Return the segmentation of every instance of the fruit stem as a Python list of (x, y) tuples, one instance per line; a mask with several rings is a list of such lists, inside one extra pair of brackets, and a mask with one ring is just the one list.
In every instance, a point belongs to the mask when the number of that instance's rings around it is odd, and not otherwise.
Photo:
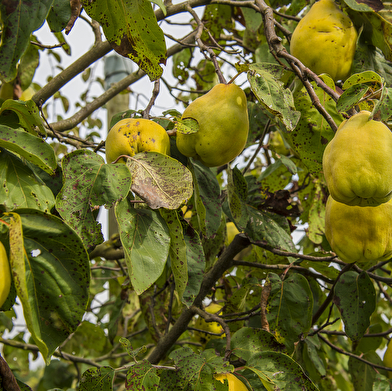
[(227, 84), (232, 84), (237, 77), (244, 72), (238, 72), (235, 76), (231, 78)]

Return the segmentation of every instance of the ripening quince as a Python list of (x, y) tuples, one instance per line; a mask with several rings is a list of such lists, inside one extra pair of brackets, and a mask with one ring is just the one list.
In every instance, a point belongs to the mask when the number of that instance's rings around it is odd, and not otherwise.
[(208, 167), (215, 167), (223, 165), (230, 162), (241, 153), (245, 146), (247, 140), (249, 128), (249, 124), (246, 95), (241, 88), (233, 84), (217, 84), (206, 94), (198, 98), (187, 107), (182, 116), (182, 119), (193, 118), (198, 122), (199, 129), (196, 133), (186, 134), (177, 132), (176, 143), (178, 150), (184, 155), (188, 157), (192, 157), (199, 160)]
[(379, 121), (369, 120), (371, 113), (367, 111), (362, 111), (347, 120), (342, 122), (333, 138), (326, 148), (323, 155), (323, 168), (324, 174), (330, 194), (335, 200), (349, 205), (370, 206), (375, 206), (387, 201), (392, 198), (392, 134), (388, 127)]
[(233, 240), (236, 235), (241, 232), (237, 229), (237, 228), (235, 224), (232, 222), (227, 222), (226, 225), (227, 234), (225, 242), (226, 246), (228, 246)]
[[(383, 362), (384, 366), (391, 368), (392, 368), (392, 340), (390, 340), (388, 344), (387, 348), (384, 355)], [(388, 371), (388, 377), (391, 378), (392, 378), (392, 372), (390, 371)]]
[(223, 374), (219, 374), (215, 375), (215, 379), (220, 381), (220, 382), (224, 383), (224, 379), (227, 379), (228, 383), (229, 391), (248, 391), (248, 389), (243, 382), (239, 380), (236, 376), (230, 373), (221, 373)]
[(352, 263), (356, 262), (362, 264), (375, 261), (379, 262), (387, 260), (392, 257), (392, 200), (377, 206), (372, 207), (350, 206), (336, 201), (330, 196), (327, 201), (325, 216), (325, 235), (332, 249), (343, 262)]
[[(143, 152), (158, 152), (166, 155), (170, 155), (170, 139), (165, 129), (161, 126), (153, 121), (139, 118), (127, 118), (116, 123), (110, 130), (105, 143), (107, 163), (111, 163), (116, 160), (119, 156), (124, 155), (133, 156), (138, 153)], [(124, 163), (124, 158), (118, 161)]]
[(273, 151), (280, 155), (287, 156), (290, 154), (290, 150), (286, 145), (284, 140), (282, 136), (278, 131), (275, 131), (270, 133), (269, 144)]
[[(227, 334), (222, 334), (224, 330), (221, 325), (217, 322), (206, 322), (203, 318), (199, 316), (195, 323), (195, 328), (217, 334), (221, 334), (220, 336), (216, 336), (197, 331), (195, 333), (196, 339), (204, 345), (210, 340), (216, 338), (224, 338)], [(222, 309), (222, 305), (216, 303), (212, 303), (204, 309), (205, 311), (212, 314), (218, 313)]]
[(0, 241), (0, 307), (2, 307), (8, 296), (10, 292), (11, 284), (11, 276), (10, 267), (6, 251), (4, 246)]
[(36, 92), (34, 88), (30, 86), (25, 90), (23, 91), (19, 99), (23, 101), (27, 101), (31, 99)]
[(345, 80), (350, 74), (355, 52), (357, 39), (357, 33), (350, 18), (340, 10), (333, 0), (321, 0), (313, 4), (313, 5), (308, 13), (299, 22), (292, 35), (290, 46), (290, 51), (292, 55), (300, 60), (304, 65), (317, 74), (325, 73), (329, 74), (334, 81)]

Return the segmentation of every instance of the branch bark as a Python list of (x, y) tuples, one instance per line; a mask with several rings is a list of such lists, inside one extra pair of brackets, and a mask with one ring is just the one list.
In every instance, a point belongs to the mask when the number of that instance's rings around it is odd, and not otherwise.
[[(219, 258), (212, 269), (204, 276), (199, 293), (193, 302), (193, 306), (200, 307), (203, 300), (210, 291), (211, 289), (226, 270), (232, 266), (234, 256), (251, 244), (248, 239), (243, 235), (237, 235), (232, 242)], [(186, 331), (188, 323), (189, 323), (194, 315), (194, 310), (191, 308), (186, 308), (181, 314), (180, 316), (168, 333), (159, 340), (157, 345), (153, 351), (149, 355), (148, 360), (153, 364), (158, 364), (166, 355), (169, 350), (181, 335), (182, 333)]]
[[(111, 86), (108, 90), (88, 104), (68, 119), (60, 121), (50, 124), (50, 127), (55, 131), (63, 131), (71, 129), (80, 123), (96, 110), (101, 107), (119, 93), (125, 89), (130, 85), (134, 83), (147, 74), (145, 72), (139, 69)], [(169, 57), (181, 51), (185, 46), (180, 44), (176, 44), (168, 49), (168, 57)], [(196, 33), (196, 31), (182, 40), (186, 43), (193, 41)]]

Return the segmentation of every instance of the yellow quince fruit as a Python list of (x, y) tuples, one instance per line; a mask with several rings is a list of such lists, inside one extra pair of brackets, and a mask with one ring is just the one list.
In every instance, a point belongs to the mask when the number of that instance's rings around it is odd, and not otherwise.
[(332, 249), (338, 256), (343, 261), (347, 263), (354, 263), (363, 264), (373, 262), (379, 262), (387, 260), (392, 257), (392, 200), (377, 206), (372, 207), (350, 206), (336, 201), (330, 196), (327, 201), (325, 215), (325, 235)]
[[(221, 336), (216, 336), (202, 332), (196, 331), (195, 334), (196, 339), (204, 345), (210, 340), (216, 338), (224, 338), (227, 334), (222, 334), (224, 330), (221, 325), (217, 322), (206, 322), (203, 318), (199, 316), (195, 323), (195, 328), (209, 332), (217, 334), (221, 334)], [(222, 309), (222, 305), (216, 303), (212, 303), (204, 309), (205, 311), (212, 314), (218, 313)]]
[(227, 222), (226, 225), (227, 234), (225, 243), (227, 247), (230, 243), (231, 243), (236, 235), (241, 232), (237, 229), (237, 228), (235, 224), (232, 222)]
[[(388, 344), (387, 348), (384, 355), (383, 362), (384, 366), (391, 368), (392, 368), (392, 340), (390, 340)], [(388, 371), (388, 377), (391, 378), (392, 378), (392, 372), (390, 371)]]
[(242, 381), (240, 380), (234, 375), (230, 373), (221, 373), (223, 374), (219, 374), (215, 375), (215, 379), (220, 381), (220, 382), (224, 383), (224, 379), (227, 379), (229, 388), (229, 391), (248, 391), (248, 389)]
[(249, 128), (249, 124), (246, 95), (241, 88), (233, 84), (217, 84), (206, 94), (198, 98), (187, 107), (182, 116), (182, 119), (192, 118), (198, 122), (199, 129), (196, 133), (184, 134), (177, 131), (176, 143), (178, 150), (184, 155), (188, 157), (192, 157), (199, 160), (208, 167), (215, 167), (223, 165), (230, 162), (241, 153), (245, 146), (247, 140)]
[(2, 242), (0, 242), (0, 307), (2, 307), (6, 300), (10, 292), (11, 284), (11, 276), (10, 267), (6, 251), (4, 246)]
[(356, 48), (357, 36), (357, 32), (352, 22), (348, 16), (342, 12), (333, 0), (321, 0), (313, 4), (310, 10), (301, 20), (293, 32), (290, 44), (290, 51), (293, 56), (297, 58), (307, 67), (317, 74), (325, 73), (329, 74), (334, 81), (345, 80), (350, 74)]
[(369, 119), (371, 113), (367, 111), (363, 111), (342, 122), (333, 138), (325, 149), (323, 156), (323, 168), (324, 174), (330, 194), (335, 200), (349, 205), (370, 206), (376, 206), (387, 201), (392, 198), (392, 134), (389, 128), (381, 122)]
[[(118, 121), (110, 130), (105, 143), (107, 164), (115, 161), (119, 156), (124, 155), (133, 156), (138, 153), (143, 152), (158, 152), (166, 155), (170, 155), (170, 139), (165, 129), (154, 121), (138, 118), (129, 118)], [(119, 162), (125, 163), (125, 159), (120, 159)]]
[(23, 91), (19, 99), (23, 101), (27, 101), (31, 99), (36, 92), (34, 88), (30, 86), (25, 90)]

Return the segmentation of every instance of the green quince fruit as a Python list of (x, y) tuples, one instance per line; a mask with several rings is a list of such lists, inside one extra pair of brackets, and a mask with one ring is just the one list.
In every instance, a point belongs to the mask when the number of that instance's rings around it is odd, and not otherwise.
[(392, 199), (392, 134), (389, 128), (381, 122), (370, 119), (371, 112), (362, 111), (348, 119), (342, 122), (333, 138), (325, 149), (323, 156), (323, 171), (330, 194), (335, 200), (349, 205), (370, 206), (375, 206)]
[(287, 156), (290, 154), (290, 150), (286, 145), (285, 141), (282, 136), (278, 131), (275, 131), (270, 133), (269, 143), (268, 143), (272, 150), (276, 152), (276, 153), (280, 155)]
[(350, 206), (336, 201), (330, 196), (327, 201), (325, 216), (325, 235), (332, 249), (343, 262), (352, 263), (356, 262), (360, 264), (385, 261), (392, 257), (392, 200), (386, 203), (373, 207)]
[(352, 22), (348, 16), (342, 12), (333, 0), (320, 0), (313, 5), (310, 10), (301, 20), (293, 32), (290, 44), (290, 51), (293, 56), (297, 58), (307, 67), (317, 74), (325, 73), (329, 74), (334, 81), (345, 80), (350, 74), (356, 48), (357, 36), (356, 30)]
[[(133, 156), (138, 153), (143, 152), (158, 152), (166, 155), (170, 155), (170, 139), (165, 129), (161, 126), (153, 121), (139, 118), (127, 118), (116, 123), (110, 130), (105, 143), (107, 163), (112, 163), (121, 155)], [(120, 159), (119, 162), (125, 163), (125, 159)]]
[(199, 128), (197, 132), (188, 134), (181, 133), (177, 131), (176, 144), (179, 151), (184, 155), (188, 157), (192, 157), (199, 160), (208, 167), (215, 167), (223, 165), (230, 162), (241, 153), (245, 146), (247, 140), (249, 128), (249, 124), (246, 95), (241, 88), (233, 84), (218, 84), (211, 89), (208, 93), (198, 98), (187, 107), (182, 116), (182, 119), (192, 118), (198, 122)]
[[(384, 366), (391, 368), (392, 368), (392, 340), (390, 340), (387, 346), (387, 348), (384, 354), (383, 362)], [(390, 371), (388, 371), (388, 378), (392, 378), (392, 372)]]

